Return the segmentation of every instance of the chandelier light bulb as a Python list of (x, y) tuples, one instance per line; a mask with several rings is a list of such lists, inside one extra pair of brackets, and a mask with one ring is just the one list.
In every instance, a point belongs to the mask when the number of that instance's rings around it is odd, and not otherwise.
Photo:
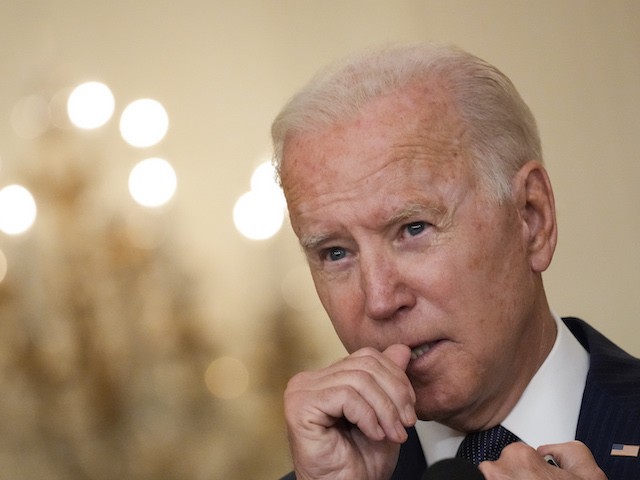
[(102, 126), (108, 122), (113, 114), (115, 106), (115, 100), (111, 91), (108, 86), (102, 83), (93, 81), (84, 83), (76, 87), (69, 96), (67, 103), (67, 111), (70, 121), (79, 128), (86, 129), (94, 129)]
[(177, 186), (177, 177), (175, 171), (168, 161), (160, 158), (149, 158), (138, 163), (131, 171), (129, 178), (129, 191), (134, 200), (143, 206), (150, 207), (158, 207), (168, 202), (174, 196)]
[(36, 219), (37, 211), (35, 200), (29, 191), (21, 185), (14, 184), (4, 187), (0, 192), (0, 230), (9, 235), (18, 235), (24, 233), (32, 226)]
[(123, 112), (120, 119), (120, 132), (124, 140), (132, 146), (142, 148), (153, 146), (161, 141), (167, 133), (169, 124), (169, 119), (165, 109), (160, 102), (152, 99), (139, 99), (128, 105)]

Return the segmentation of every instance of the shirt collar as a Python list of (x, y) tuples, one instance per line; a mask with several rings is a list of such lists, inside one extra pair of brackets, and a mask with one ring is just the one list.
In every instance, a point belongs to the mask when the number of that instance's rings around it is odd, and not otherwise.
[[(589, 365), (589, 358), (588, 354), (557, 315), (553, 314), (557, 329), (557, 336), (551, 351), (526, 388), (518, 402), (501, 424), (534, 448), (544, 444), (567, 442), (574, 439)], [(433, 421), (418, 421), (416, 428), (424, 453), (429, 463), (455, 456), (457, 449), (465, 434)]]

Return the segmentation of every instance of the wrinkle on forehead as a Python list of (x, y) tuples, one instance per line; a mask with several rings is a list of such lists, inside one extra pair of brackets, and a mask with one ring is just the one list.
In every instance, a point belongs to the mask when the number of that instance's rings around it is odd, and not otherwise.
[[(423, 211), (434, 208), (435, 204), (440, 204), (442, 195), (452, 194), (452, 190), (466, 190), (471, 186), (466, 175), (456, 164), (434, 159), (429, 155), (414, 155), (410, 158), (396, 156), (384, 162), (379, 162), (375, 170), (359, 171), (339, 170), (336, 175), (328, 175), (326, 170), (316, 178), (308, 177), (296, 183), (296, 188), (289, 189), (286, 193), (290, 208), (290, 213), (294, 216), (303, 216), (309, 211), (316, 211), (328, 205), (352, 202), (362, 208), (366, 208), (370, 201), (377, 203), (376, 198), (379, 194), (386, 195), (386, 203), (390, 210), (395, 209), (393, 215), (398, 222), (400, 217), (408, 218), (418, 210)], [(393, 206), (395, 196), (406, 199), (412, 196), (415, 200), (411, 203), (412, 209), (405, 205)], [(381, 220), (381, 223), (392, 223), (393, 218)], [(411, 180), (408, 184), (407, 177)]]
[[(368, 151), (352, 152), (345, 152), (337, 148), (335, 154), (331, 145), (322, 151), (313, 153), (314, 161), (300, 156), (292, 156), (289, 163), (283, 173), (283, 186), (289, 204), (295, 204), (313, 197), (317, 200), (328, 194), (334, 199), (355, 197), (358, 191), (381, 176), (386, 176), (385, 183), (390, 184), (407, 174), (423, 179), (425, 186), (437, 180), (446, 183), (459, 181), (466, 176), (463, 172), (468, 165), (467, 157), (457, 143), (444, 140), (435, 142), (431, 139), (413, 138), (405, 142), (403, 138), (391, 146), (387, 144), (377, 149), (375, 143), (369, 146)], [(363, 168), (345, 168), (344, 163), (355, 164), (346, 160), (347, 156), (362, 157), (355, 163)], [(292, 150), (303, 151), (305, 142), (303, 138), (299, 144), (291, 144)], [(329, 137), (323, 145), (331, 141)]]

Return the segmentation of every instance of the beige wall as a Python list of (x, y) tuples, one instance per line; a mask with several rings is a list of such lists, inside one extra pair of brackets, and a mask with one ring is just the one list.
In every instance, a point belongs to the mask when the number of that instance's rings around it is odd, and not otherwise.
[[(640, 188), (640, 3), (635, 1), (551, 0), (527, 1), (501, 0), (421, 0), (355, 1), (277, 0), (259, 1), (211, 0), (171, 2), (150, 1), (4, 0), (0, 6), (0, 56), (2, 67), (0, 97), (2, 181), (15, 171), (30, 145), (13, 137), (7, 121), (12, 106), (20, 97), (46, 85), (64, 86), (96, 78), (110, 84), (120, 105), (143, 95), (163, 101), (172, 120), (169, 135), (151, 154), (162, 154), (174, 163), (180, 180), (178, 198), (162, 215), (173, 227), (185, 263), (198, 275), (212, 333), (225, 329), (225, 350), (241, 357), (260, 334), (261, 318), (279, 307), (280, 280), (302, 261), (289, 231), (261, 244), (243, 239), (234, 229), (230, 213), (235, 199), (247, 189), (250, 171), (269, 150), (268, 134), (269, 122), (285, 99), (325, 62), (366, 45), (392, 41), (434, 40), (458, 44), (500, 66), (514, 81), (538, 118), (548, 165), (556, 191), (560, 224), (560, 243), (554, 263), (546, 278), (551, 303), (560, 315), (581, 315), (636, 355), (640, 354), (640, 331), (635, 324), (640, 310)], [(124, 148), (113, 124), (95, 136), (108, 160), (104, 176), (114, 183), (109, 190), (114, 206), (130, 202), (121, 180), (134, 161), (146, 153)], [(318, 335), (331, 336), (318, 306), (303, 317)], [(300, 290), (308, 295), (308, 284)]]

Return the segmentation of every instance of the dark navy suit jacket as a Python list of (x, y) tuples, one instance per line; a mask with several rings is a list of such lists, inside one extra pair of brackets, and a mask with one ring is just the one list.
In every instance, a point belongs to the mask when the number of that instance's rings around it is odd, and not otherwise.
[[(611, 456), (612, 444), (640, 445), (640, 360), (626, 353), (582, 320), (575, 318), (563, 318), (564, 322), (590, 355), (590, 366), (581, 407), (576, 434), (576, 439), (585, 443), (592, 452), (598, 464), (610, 480), (625, 480), (640, 479), (640, 457), (629, 457)], [(401, 447), (399, 460), (391, 480), (420, 480), (426, 468), (426, 462), (415, 428), (408, 429), (409, 439)], [(291, 473), (281, 480), (294, 480), (295, 476)]]

